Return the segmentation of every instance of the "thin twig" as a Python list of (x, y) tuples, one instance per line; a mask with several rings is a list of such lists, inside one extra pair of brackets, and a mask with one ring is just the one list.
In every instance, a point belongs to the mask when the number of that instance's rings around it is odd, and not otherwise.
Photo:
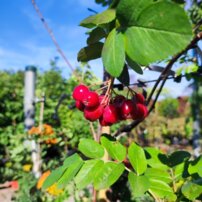
[[(172, 58), (169, 62), (165, 68), (165, 69), (161, 74), (157, 80), (147, 100), (147, 104), (149, 104), (151, 102), (153, 95), (157, 88), (160, 82), (162, 81), (161, 85), (157, 93), (157, 94), (152, 102), (148, 112), (148, 116), (154, 108), (160, 94), (168, 77), (169, 77), (169, 72), (171, 69), (174, 63), (185, 53), (190, 49), (194, 47), (198, 41), (202, 39), (202, 32), (201, 32), (196, 35), (196, 36), (187, 46), (187, 47)], [(118, 129), (114, 135), (114, 136), (118, 136), (120, 134), (124, 132), (129, 132), (140, 123), (145, 119), (141, 119), (143, 120), (136, 120), (129, 124), (122, 127)]]
[[(149, 113), (153, 110), (160, 94), (162, 90), (169, 75), (169, 71), (170, 71), (174, 63), (184, 54), (189, 50), (195, 46), (198, 41), (202, 38), (202, 32), (200, 32), (200, 33), (196, 35), (196, 37), (189, 43), (191, 44), (188, 44), (186, 48), (173, 57), (169, 62), (165, 68), (165, 71), (163, 71), (159, 78), (163, 76), (164, 76), (162, 80), (162, 82), (159, 89), (157, 94), (149, 110)], [(147, 101), (148, 104), (151, 100), (153, 93), (150, 97), (150, 101), (149, 99), (149, 97)]]
[(173, 182), (172, 185), (173, 183), (173, 191), (176, 192), (177, 192), (177, 189), (175, 177), (172, 167), (170, 170), (171, 177)]
[(36, 0), (32, 0), (32, 2), (33, 6), (37, 13), (44, 26), (49, 34), (52, 40), (58, 51), (66, 63), (69, 68), (70, 68), (72, 72), (74, 72), (74, 68), (73, 67), (70, 63), (62, 50), (57, 41), (52, 30), (50, 28), (45, 20), (45, 19), (42, 14), (40, 10), (35, 1)]
[(160, 200), (149, 188), (149, 192), (151, 195), (155, 200), (155, 202), (161, 202), (161, 198)]
[(98, 141), (97, 135), (94, 129), (93, 123), (91, 122), (89, 122), (90, 126), (90, 129), (92, 134), (95, 141)]
[(93, 186), (93, 197), (92, 202), (96, 202), (97, 200), (97, 192), (95, 188)]
[(194, 47), (196, 43), (200, 40), (202, 36), (202, 32), (198, 33), (200, 34), (197, 34), (195, 38), (189, 43), (187, 47), (172, 58), (166, 66), (164, 70), (159, 77), (152, 90), (147, 100), (147, 102), (148, 104), (151, 100), (153, 96), (153, 95), (157, 88), (161, 80), (166, 80), (169, 75), (168, 74), (168, 73), (171, 69), (174, 63), (185, 53), (190, 49)]

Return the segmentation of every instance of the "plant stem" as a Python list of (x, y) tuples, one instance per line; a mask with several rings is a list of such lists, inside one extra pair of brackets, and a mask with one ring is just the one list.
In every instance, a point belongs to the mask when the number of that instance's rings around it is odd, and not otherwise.
[(90, 127), (93, 137), (95, 141), (98, 141), (97, 134), (96, 133), (92, 122), (90, 122)]
[[(155, 107), (155, 105), (162, 90), (167, 79), (169, 75), (169, 72), (174, 64), (179, 58), (189, 50), (195, 46), (196, 46), (197, 42), (202, 39), (202, 31), (195, 36), (195, 37), (187, 46), (187, 47), (172, 58), (166, 66), (164, 70), (159, 77), (154, 86), (147, 100), (147, 104), (148, 106), (150, 102), (151, 103), (150, 107), (148, 111), (148, 115), (152, 112)], [(140, 123), (145, 119), (141, 119), (143, 120), (136, 120), (131, 123), (120, 128), (115, 132), (114, 136), (117, 136), (124, 132), (129, 132)], [(161, 81), (163, 81), (162, 82), (156, 96), (155, 97), (153, 102), (152, 99), (152, 98), (157, 88)]]
[(173, 169), (171, 167), (170, 171), (172, 179), (173, 187), (173, 191), (176, 192), (177, 190), (176, 184), (175, 181), (175, 177), (173, 171)]
[(161, 202), (161, 199), (160, 199), (156, 196), (155, 195), (150, 189), (148, 190), (150, 194), (155, 200), (155, 202)]
[(97, 200), (97, 192), (93, 186), (93, 197), (92, 202), (96, 202)]

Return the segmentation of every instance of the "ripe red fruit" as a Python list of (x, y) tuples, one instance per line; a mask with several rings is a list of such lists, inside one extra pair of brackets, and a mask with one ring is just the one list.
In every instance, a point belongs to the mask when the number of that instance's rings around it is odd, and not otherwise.
[(137, 106), (137, 112), (135, 116), (135, 119), (141, 119), (145, 118), (148, 114), (148, 111), (146, 106), (142, 104), (138, 103)]
[(103, 118), (103, 117), (102, 115), (99, 119), (99, 122), (101, 126), (111, 126), (112, 124), (111, 123), (107, 123)]
[(103, 120), (107, 123), (113, 124), (117, 122), (118, 122), (119, 118), (118, 112), (116, 106), (112, 105), (114, 104), (108, 104), (110, 105), (106, 106), (103, 112)]
[(92, 121), (94, 121), (98, 119), (102, 116), (103, 112), (103, 110), (104, 110), (102, 105), (100, 105), (94, 108), (90, 107), (92, 108), (86, 107), (84, 110), (84, 116), (87, 120)]
[(107, 101), (103, 99), (105, 99), (105, 95), (99, 95), (99, 103), (103, 105), (106, 104), (103, 102)]
[(114, 105), (118, 107), (120, 107), (122, 104), (126, 99), (123, 95), (118, 95), (114, 98), (113, 103)]
[(80, 110), (81, 111), (83, 111), (85, 107), (84, 105), (81, 101), (77, 100), (76, 100), (75, 104), (76, 108)]
[(123, 101), (123, 102), (121, 106), (121, 115), (122, 119), (129, 119), (133, 118), (133, 117), (136, 112), (136, 106), (132, 100), (127, 100)]
[(83, 97), (83, 101), (82, 99), (83, 104), (87, 107), (95, 107), (99, 105), (99, 97), (97, 93), (93, 91), (88, 91), (88, 93), (87, 91)]
[(87, 86), (81, 84), (81, 85), (76, 86), (73, 91), (73, 94), (72, 95), (75, 100), (77, 100), (82, 101), (83, 99), (83, 97), (89, 90)]
[(145, 98), (142, 94), (138, 93), (137, 93), (133, 96), (132, 100), (136, 102), (137, 103), (145, 104)]

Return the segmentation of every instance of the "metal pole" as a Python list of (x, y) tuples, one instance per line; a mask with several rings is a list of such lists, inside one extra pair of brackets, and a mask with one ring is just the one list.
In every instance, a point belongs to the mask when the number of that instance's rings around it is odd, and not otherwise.
[[(25, 130), (27, 131), (33, 127), (35, 123), (35, 96), (36, 76), (36, 71), (37, 71), (36, 67), (32, 66), (28, 66), (25, 68), (24, 85), (24, 120)], [(41, 165), (40, 150), (40, 146), (33, 138), (30, 143), (31, 143), (31, 149), (32, 153), (31, 154), (33, 165), (32, 170), (36, 178), (40, 177), (41, 174), (40, 169)]]
[(35, 90), (36, 72), (36, 67), (32, 66), (27, 66), (25, 69), (24, 86), (25, 91), (24, 92), (24, 118), (25, 116), (24, 122), (25, 126), (25, 130), (28, 130), (34, 126), (35, 120), (34, 122), (35, 108)]

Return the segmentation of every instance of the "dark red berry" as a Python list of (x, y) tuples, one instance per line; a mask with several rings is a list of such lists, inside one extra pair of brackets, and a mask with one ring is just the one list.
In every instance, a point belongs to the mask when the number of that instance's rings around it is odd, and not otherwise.
[(83, 97), (89, 90), (87, 86), (81, 84), (81, 85), (76, 86), (73, 91), (73, 94), (72, 95), (75, 100), (77, 100), (82, 101), (83, 99)]
[(103, 107), (104, 106), (100, 105), (94, 108), (85, 107), (84, 112), (84, 116), (87, 120), (92, 121), (94, 121), (98, 119), (102, 116), (103, 112)]
[(136, 112), (136, 106), (132, 100), (127, 100), (123, 101), (123, 102), (121, 106), (121, 117), (124, 119), (129, 119), (133, 118), (133, 116)]
[(137, 106), (137, 112), (135, 116), (135, 119), (144, 119), (148, 114), (148, 110), (146, 106), (142, 104), (138, 103)]
[(132, 100), (133, 98), (133, 102), (134, 101), (137, 103), (145, 104), (145, 98), (142, 94), (138, 93), (137, 93), (133, 96)]
[(113, 103), (115, 106), (120, 107), (122, 104), (125, 99), (126, 101), (126, 98), (122, 95), (118, 95), (114, 98)]
[(83, 97), (83, 101), (82, 99), (83, 104), (87, 107), (95, 107), (99, 105), (99, 97), (97, 93), (93, 91), (88, 91), (88, 93), (87, 91)]
[(111, 123), (107, 123), (103, 118), (103, 117), (102, 115), (99, 119), (99, 122), (101, 126), (111, 126), (112, 124)]
[(117, 109), (117, 107), (112, 104), (109, 104), (109, 105), (105, 107), (103, 114), (103, 119), (106, 123), (110, 123), (113, 124), (119, 121), (119, 115)]
[(77, 100), (76, 100), (75, 104), (76, 108), (80, 110), (81, 111), (83, 111), (85, 107), (84, 105), (81, 101)]

